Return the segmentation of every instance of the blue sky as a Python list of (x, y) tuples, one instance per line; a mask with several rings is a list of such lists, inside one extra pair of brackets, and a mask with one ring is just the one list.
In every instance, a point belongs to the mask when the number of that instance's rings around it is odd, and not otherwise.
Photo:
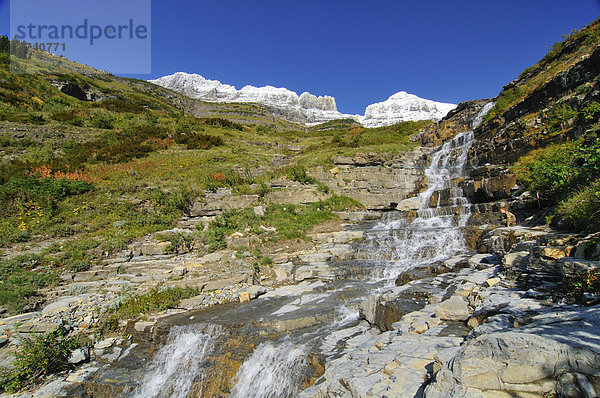
[[(232, 1), (152, 0), (152, 74), (132, 76), (147, 79), (182, 71), (195, 73), (240, 87), (246, 84), (286, 87), (299, 93), (303, 91), (336, 97), (339, 110), (346, 113), (363, 113), (365, 105), (387, 99), (390, 95), (402, 90), (433, 100), (456, 103), (461, 101), (494, 96), (526, 67), (536, 63), (562, 35), (585, 25), (600, 16), (600, 0), (460, 0), (456, 1), (434, 0), (420, 2), (406, 0), (374, 1), (277, 1), (245, 0)], [(7, 33), (8, 15), (7, 0), (0, 0), (0, 33)]]

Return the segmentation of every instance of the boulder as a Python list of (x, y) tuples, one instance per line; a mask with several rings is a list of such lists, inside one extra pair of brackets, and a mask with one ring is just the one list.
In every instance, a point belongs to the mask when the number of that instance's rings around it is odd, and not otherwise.
[(511, 189), (515, 187), (517, 178), (515, 174), (511, 173), (501, 172), (500, 175), (476, 180), (465, 185), (465, 195), (472, 199), (476, 203), (495, 201), (509, 198), (511, 193)]
[(396, 208), (396, 210), (400, 211), (404, 211), (417, 210), (421, 208), (421, 205), (422, 199), (418, 196), (410, 198), (406, 199), (405, 199), (399, 202)]
[(600, 267), (600, 261), (595, 261), (585, 260), (573, 258), (563, 258), (556, 262), (557, 266), (558, 266), (561, 273), (564, 278), (582, 278), (587, 277), (588, 273), (592, 271), (597, 271)]
[(467, 303), (461, 296), (455, 295), (444, 301), (437, 306), (435, 310), (435, 313), (437, 317), (443, 320), (452, 321), (465, 321), (470, 317), (471, 312)]
[(253, 209), (253, 212), (256, 217), (261, 217), (261, 218), (265, 216), (265, 211), (264, 206), (260, 205), (259, 206), (255, 206)]
[(142, 255), (159, 255), (168, 253), (171, 246), (171, 242), (165, 241), (163, 242), (145, 242), (140, 245), (140, 251)]
[(575, 397), (594, 397), (600, 389), (600, 306), (582, 310), (571, 311), (550, 309), (535, 316), (529, 325), (481, 335), (463, 345), (453, 357), (445, 362), (433, 381), (425, 390), (425, 398), (443, 397), (452, 397), (541, 396), (551, 390), (558, 396)]
[(77, 365), (88, 361), (90, 357), (88, 348), (79, 348), (70, 352), (70, 354), (68, 359), (68, 363), (73, 365)]
[(410, 282), (414, 280), (418, 280), (434, 276), (445, 273), (451, 271), (451, 267), (441, 262), (430, 265), (431, 266), (413, 268), (403, 272), (398, 276), (395, 282), (396, 286), (401, 286)]
[(376, 326), (383, 331), (388, 331), (394, 329), (393, 324), (398, 321), (405, 315), (412, 312), (420, 310), (428, 304), (430, 296), (428, 292), (422, 291), (415, 287), (411, 287), (400, 292), (383, 296), (376, 295), (363, 302), (359, 307), (359, 314), (371, 324)]
[(246, 291), (240, 293), (239, 298), (240, 303), (245, 303), (250, 301), (251, 300), (250, 293)]
[(496, 285), (501, 282), (501, 279), (497, 277), (493, 277), (486, 280), (486, 283), (488, 287), (492, 287)]

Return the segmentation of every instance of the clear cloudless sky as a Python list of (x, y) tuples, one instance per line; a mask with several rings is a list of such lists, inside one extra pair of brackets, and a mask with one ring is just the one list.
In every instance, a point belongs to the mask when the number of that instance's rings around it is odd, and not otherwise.
[[(199, 74), (240, 88), (246, 84), (285, 87), (298, 92), (308, 91), (314, 94), (335, 96), (339, 111), (346, 113), (363, 113), (366, 105), (384, 100), (400, 90), (438, 101), (456, 103), (466, 100), (497, 96), (503, 85), (516, 77), (522, 70), (538, 61), (552, 45), (575, 28), (581, 28), (600, 16), (600, 0), (424, 0), (319, 0), (288, 1), (284, 0), (231, 0), (209, 1), (187, 0), (152, 0), (152, 74), (131, 76), (149, 80), (179, 71)], [(0, 0), (0, 33), (8, 35), (9, 13), (7, 0)]]

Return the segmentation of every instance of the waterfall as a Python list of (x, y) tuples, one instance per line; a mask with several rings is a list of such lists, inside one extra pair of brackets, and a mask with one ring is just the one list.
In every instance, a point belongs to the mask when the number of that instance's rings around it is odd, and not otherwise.
[(203, 369), (207, 356), (212, 350), (218, 337), (223, 331), (222, 327), (215, 325), (204, 325), (200, 324), (172, 328), (168, 338), (167, 344), (158, 351), (153, 360), (147, 375), (134, 393), (132, 398), (148, 398), (159, 397), (182, 398), (187, 397), (194, 384), (200, 382), (204, 378)]
[[(391, 216), (377, 224), (368, 234), (367, 250), (377, 253), (376, 259), (386, 262), (382, 277), (392, 283), (397, 275), (409, 269), (444, 260), (463, 252), (466, 248), (462, 230), (466, 225), (471, 215), (471, 205), (463, 195), (463, 190), (456, 184), (464, 177), (468, 154), (474, 140), (474, 131), (470, 130), (458, 134), (451, 140), (443, 144), (430, 155), (429, 165), (424, 172), (427, 182), (427, 188), (419, 195), (420, 203), (416, 218), (409, 220), (403, 215), (395, 218)], [(493, 107), (494, 103), (490, 102), (484, 106), (472, 121), (471, 128), (474, 129), (479, 126), (485, 114)]]
[(473, 138), (473, 131), (459, 133), (453, 140), (444, 144), (432, 154), (429, 166), (425, 171), (428, 187), (419, 196), (421, 204), (417, 212), (418, 217), (411, 220), (403, 218), (380, 223), (374, 227), (376, 231), (374, 238), (378, 240), (379, 250), (387, 250), (388, 263), (384, 271), (383, 277), (391, 281), (399, 274), (408, 269), (446, 259), (465, 250), (466, 248), (461, 228), (465, 226), (471, 216), (471, 206), (463, 196), (462, 189), (455, 185), (456, 178), (462, 177), (466, 160)]
[(293, 397), (299, 392), (304, 372), (302, 371), (307, 367), (306, 360), (307, 350), (305, 346), (294, 346), (289, 340), (277, 345), (270, 343), (262, 343), (256, 348), (251, 357), (244, 362), (237, 373), (237, 382), (231, 393), (231, 398), (282, 398)]

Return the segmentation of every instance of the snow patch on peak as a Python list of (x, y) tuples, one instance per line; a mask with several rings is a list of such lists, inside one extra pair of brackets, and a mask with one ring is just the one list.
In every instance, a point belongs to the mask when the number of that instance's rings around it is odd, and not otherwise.
[(267, 107), (278, 116), (294, 122), (310, 125), (317, 124), (337, 119), (352, 118), (358, 121), (366, 127), (380, 127), (406, 121), (429, 120), (439, 120), (457, 106), (453, 104), (441, 103), (420, 98), (403, 90), (391, 96), (385, 101), (367, 106), (364, 116), (343, 114), (337, 111), (335, 98), (330, 96), (317, 96), (304, 91), (300, 96), (295, 92), (287, 89), (270, 86), (258, 87), (247, 85), (238, 91), (234, 86), (222, 83), (216, 80), (207, 79), (200, 75), (177, 72), (177, 73), (149, 81), (156, 84), (180, 93), (186, 96), (212, 102), (239, 102), (256, 103)]

